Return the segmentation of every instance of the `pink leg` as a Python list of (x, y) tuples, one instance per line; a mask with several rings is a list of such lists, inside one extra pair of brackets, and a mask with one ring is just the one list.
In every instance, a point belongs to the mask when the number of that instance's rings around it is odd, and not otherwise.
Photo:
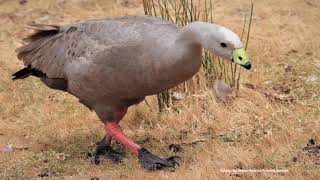
[[(118, 111), (113, 114), (114, 118), (118, 124), (119, 122), (126, 113), (127, 112), (127, 108), (124, 108)], [(106, 133), (105, 138), (104, 137), (105, 144), (110, 145), (112, 140), (112, 136), (110, 134)]]
[(117, 140), (128, 148), (129, 148), (131, 152), (137, 155), (138, 155), (138, 152), (141, 147), (130, 139), (124, 134), (122, 130), (118, 124), (119, 123), (113, 122), (108, 122), (105, 124), (105, 128), (107, 132), (107, 133)]
[(121, 128), (118, 124), (119, 122), (127, 112), (127, 108), (124, 108), (120, 109), (113, 114), (113, 120), (111, 121), (107, 121), (105, 124), (105, 129), (107, 132), (107, 137), (110, 137), (110, 142), (112, 137), (114, 138), (131, 150), (134, 154), (138, 155), (138, 151), (141, 147), (126, 136), (123, 132)]

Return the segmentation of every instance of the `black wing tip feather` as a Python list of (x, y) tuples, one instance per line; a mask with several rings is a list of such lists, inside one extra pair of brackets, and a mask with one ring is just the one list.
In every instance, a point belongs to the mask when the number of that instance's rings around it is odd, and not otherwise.
[(23, 79), (31, 75), (38, 77), (42, 77), (46, 75), (42, 72), (38, 70), (31, 68), (30, 64), (29, 66), (26, 67), (16, 72), (11, 76), (13, 76), (12, 79), (14, 81), (19, 79)]
[(61, 29), (60, 26), (55, 25), (35, 24), (29, 24), (28, 27), (33, 29), (36, 31), (23, 39), (24, 41), (28, 42), (28, 44), (16, 49), (15, 51), (17, 54), (18, 59), (23, 60), (28, 66), (18, 71), (12, 75), (12, 80), (23, 79), (31, 75), (38, 77), (42, 77), (46, 76), (46, 74), (36, 69), (32, 68), (29, 61), (25, 59), (27, 55), (31, 53), (42, 45), (49, 38), (59, 33)]
[(30, 75), (32, 73), (29, 66), (27, 67), (26, 67), (16, 72), (11, 76), (13, 76), (12, 80), (23, 79)]

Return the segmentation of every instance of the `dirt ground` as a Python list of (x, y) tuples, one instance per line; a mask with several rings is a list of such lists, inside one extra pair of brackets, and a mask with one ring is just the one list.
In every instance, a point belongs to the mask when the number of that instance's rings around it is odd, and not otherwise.
[[(141, 168), (136, 157), (127, 152), (123, 163), (115, 164), (105, 159), (99, 166), (95, 165), (87, 158), (87, 154), (94, 150), (95, 142), (103, 136), (104, 130), (96, 115), (77, 102), (79, 101), (69, 94), (52, 90), (46, 87), (37, 78), (28, 78), (22, 81), (11, 81), (11, 74), (23, 66), (16, 56), (14, 50), (21, 45), (21, 38), (31, 32), (24, 25), (33, 22), (47, 24), (66, 24), (88, 19), (101, 18), (134, 14), (143, 14), (142, 3), (136, 0), (0, 0), (0, 179), (36, 179), (40, 177), (58, 179), (89, 179), (93, 177), (104, 179), (234, 179), (304, 178), (320, 179), (320, 55), (320, 2), (316, 0), (255, 0), (251, 34), (248, 51), (252, 59), (253, 69), (249, 72), (243, 70), (240, 90), (235, 100), (227, 105), (214, 100), (210, 89), (204, 89), (183, 99), (165, 113), (158, 114), (154, 97), (148, 98), (150, 107), (145, 102), (129, 109), (129, 113), (121, 123), (126, 133), (145, 147), (162, 156), (178, 155), (182, 158), (180, 167), (154, 172), (147, 171)], [(249, 13), (251, 1), (239, 0), (214, 0), (214, 21), (224, 25), (240, 34), (244, 15)], [(269, 169), (288, 170), (281, 173), (252, 172), (225, 173), (224, 169)], [(171, 144), (180, 144), (183, 149), (175, 154), (167, 148)], [(13, 145), (14, 151), (8, 153), (8, 145)], [(125, 151), (118, 143), (114, 145)]]

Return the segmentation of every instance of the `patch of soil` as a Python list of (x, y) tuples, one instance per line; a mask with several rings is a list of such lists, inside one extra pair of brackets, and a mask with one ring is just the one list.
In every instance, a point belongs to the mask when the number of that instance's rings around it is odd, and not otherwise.
[(305, 158), (302, 157), (308, 157), (306, 158), (315, 164), (318, 165), (320, 165), (320, 144), (317, 143), (314, 139), (310, 139), (307, 143), (305, 147), (303, 147), (301, 152), (299, 152), (297, 156), (292, 159), (293, 162), (303, 161)]
[[(319, 161), (320, 159), (320, 144), (317, 144), (314, 139), (310, 139), (307, 144), (303, 149), (303, 150), (308, 156), (318, 158)], [(319, 163), (320, 165), (320, 162)]]
[(57, 175), (56, 174), (56, 172), (53, 172), (47, 169), (45, 169), (40, 173), (38, 175), (38, 177), (44, 178), (42, 177), (49, 177)]

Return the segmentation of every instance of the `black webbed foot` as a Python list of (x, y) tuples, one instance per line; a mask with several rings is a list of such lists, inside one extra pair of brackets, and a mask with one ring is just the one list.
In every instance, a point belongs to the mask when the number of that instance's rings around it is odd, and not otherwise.
[(95, 164), (99, 164), (100, 162), (100, 158), (104, 157), (105, 158), (112, 160), (114, 162), (119, 163), (123, 159), (124, 155), (121, 153), (115, 150), (110, 146), (106, 144), (99, 142), (97, 144), (96, 151), (95, 151), (93, 159)]
[(180, 165), (177, 160), (181, 159), (177, 156), (173, 156), (165, 159), (163, 159), (155, 155), (143, 148), (141, 148), (138, 153), (139, 157), (139, 160), (143, 168), (147, 169), (148, 170), (159, 170), (166, 167), (175, 167), (177, 164), (178, 166)]

